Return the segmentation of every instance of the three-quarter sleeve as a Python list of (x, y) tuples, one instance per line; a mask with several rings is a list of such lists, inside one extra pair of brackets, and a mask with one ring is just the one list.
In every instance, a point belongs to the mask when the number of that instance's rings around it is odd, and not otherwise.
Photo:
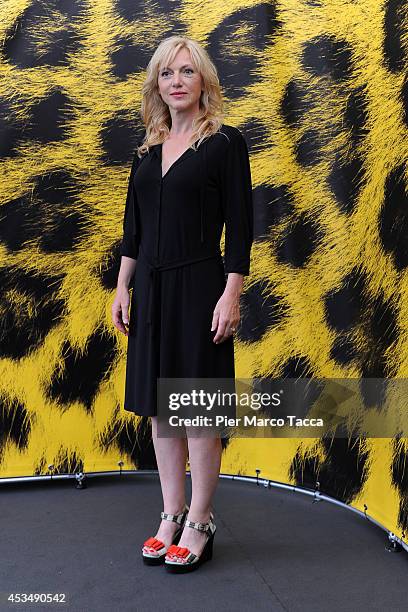
[(129, 177), (127, 195), (123, 220), (123, 236), (120, 251), (120, 255), (132, 258), (137, 259), (139, 251), (141, 232), (139, 211), (133, 178), (139, 164), (140, 160), (136, 152), (135, 152)]
[(253, 238), (253, 207), (251, 175), (248, 148), (245, 140), (239, 129), (235, 128), (228, 134), (229, 139), (222, 170), (222, 199), (225, 227), (224, 267), (226, 273), (239, 273), (248, 276), (250, 269), (250, 255)]

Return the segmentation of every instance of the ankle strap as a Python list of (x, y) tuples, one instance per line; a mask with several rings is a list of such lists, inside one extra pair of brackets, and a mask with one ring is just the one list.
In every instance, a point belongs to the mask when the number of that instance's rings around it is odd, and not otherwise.
[(206, 532), (211, 531), (209, 532), (214, 533), (216, 528), (214, 521), (213, 522), (214, 517), (212, 513), (210, 513), (210, 518), (209, 522), (205, 523), (195, 522), (191, 521), (187, 518), (184, 525), (200, 531)]
[(178, 514), (170, 514), (163, 512), (161, 512), (161, 518), (163, 519), (181, 524), (189, 510), (189, 506), (185, 506), (185, 507), (182, 513)]

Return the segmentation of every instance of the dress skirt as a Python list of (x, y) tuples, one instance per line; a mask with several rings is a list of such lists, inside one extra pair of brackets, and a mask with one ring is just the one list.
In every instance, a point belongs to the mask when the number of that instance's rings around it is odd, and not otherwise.
[(213, 342), (216, 331), (211, 331), (213, 311), (225, 288), (225, 275), (222, 260), (213, 258), (159, 272), (154, 291), (154, 300), (150, 300), (151, 283), (150, 270), (141, 259), (137, 263), (132, 292), (128, 339), (125, 400), (124, 408), (142, 416), (153, 416), (157, 414), (157, 378), (235, 378), (233, 336), (218, 344)]

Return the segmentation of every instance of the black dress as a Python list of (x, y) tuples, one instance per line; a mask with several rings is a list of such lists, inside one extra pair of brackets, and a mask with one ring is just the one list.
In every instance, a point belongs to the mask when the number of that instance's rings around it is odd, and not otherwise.
[[(216, 345), (213, 341), (216, 331), (210, 331), (214, 309), (225, 288), (227, 274), (234, 271), (248, 276), (250, 267), (250, 252), (253, 239), (253, 210), (251, 177), (247, 144), (238, 128), (223, 124), (217, 133), (205, 139), (195, 151), (189, 148), (173, 163), (163, 177), (161, 173), (161, 144), (153, 146), (141, 159), (135, 154), (130, 174), (123, 226), (123, 238), (119, 254), (138, 260), (132, 283), (126, 373), (124, 409), (142, 416), (157, 415), (157, 378), (235, 378), (233, 336)], [(225, 250), (223, 259), (219, 245), (225, 221)]]

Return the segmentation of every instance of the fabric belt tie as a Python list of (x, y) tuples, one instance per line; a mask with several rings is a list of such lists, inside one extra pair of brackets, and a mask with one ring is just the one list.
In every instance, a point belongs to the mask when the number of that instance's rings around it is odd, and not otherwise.
[(153, 320), (153, 309), (154, 299), (157, 289), (157, 283), (160, 273), (163, 271), (169, 270), (211, 259), (219, 259), (222, 263), (222, 256), (220, 251), (214, 253), (186, 259), (182, 259), (164, 264), (155, 264), (151, 262), (150, 257), (149, 259), (141, 248), (140, 250), (138, 258), (142, 260), (146, 264), (149, 269), (150, 283), (149, 282), (148, 309), (148, 315), (147, 324), (152, 326)]

